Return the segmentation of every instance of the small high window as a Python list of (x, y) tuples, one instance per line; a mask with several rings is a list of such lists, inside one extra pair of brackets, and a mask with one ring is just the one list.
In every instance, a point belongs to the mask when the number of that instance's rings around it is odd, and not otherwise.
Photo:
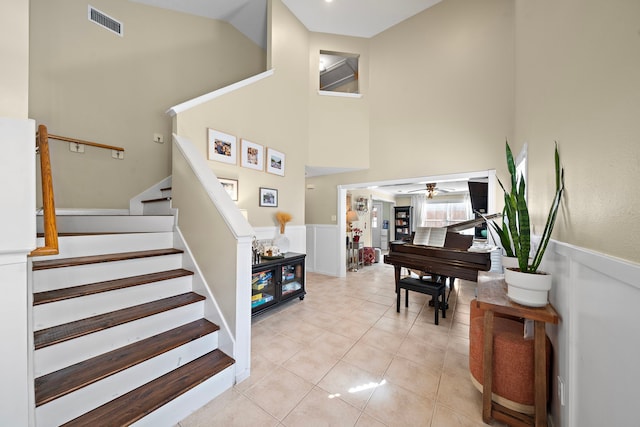
[(319, 89), (322, 91), (328, 91), (359, 94), (358, 73), (359, 54), (346, 53), (320, 50), (319, 73)]

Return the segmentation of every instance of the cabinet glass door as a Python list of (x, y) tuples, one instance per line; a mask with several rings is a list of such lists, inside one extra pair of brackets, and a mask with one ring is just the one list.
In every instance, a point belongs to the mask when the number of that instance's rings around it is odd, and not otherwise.
[(275, 271), (273, 270), (265, 270), (263, 271), (252, 273), (252, 309), (255, 309), (271, 302), (274, 300), (276, 289), (275, 282), (276, 284)]
[(303, 277), (303, 267), (301, 263), (296, 263), (294, 264), (288, 264), (282, 266), (282, 287), (281, 289), (283, 298), (298, 291), (302, 289)]

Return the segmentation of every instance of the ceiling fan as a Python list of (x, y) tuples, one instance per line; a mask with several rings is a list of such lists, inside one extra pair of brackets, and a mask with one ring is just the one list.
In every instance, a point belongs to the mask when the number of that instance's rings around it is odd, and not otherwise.
[(427, 198), (432, 199), (434, 195), (438, 194), (439, 192), (446, 193), (453, 191), (452, 189), (443, 188), (437, 187), (437, 183), (426, 183), (426, 189), (422, 189), (412, 190), (408, 191), (408, 193), (417, 192), (422, 192), (426, 190), (427, 196)]

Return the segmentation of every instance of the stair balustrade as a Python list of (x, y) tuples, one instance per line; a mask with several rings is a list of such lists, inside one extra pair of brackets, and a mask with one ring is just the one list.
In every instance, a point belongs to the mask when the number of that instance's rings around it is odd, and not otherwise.
[(48, 140), (48, 133), (45, 125), (39, 125), (38, 132), (36, 139), (37, 149), (40, 155), (40, 161), (42, 185), (43, 212), (44, 220), (44, 234), (45, 246), (36, 248), (29, 255), (34, 256), (55, 255), (59, 253), (58, 244), (58, 237), (55, 210), (54, 196)]
[(44, 221), (44, 232), (45, 246), (36, 248), (29, 255), (36, 256), (55, 255), (59, 253), (58, 244), (58, 237), (56, 219), (52, 175), (48, 140), (53, 139), (78, 144), (87, 145), (99, 148), (112, 150), (120, 153), (124, 153), (124, 148), (68, 137), (50, 134), (48, 132), (46, 126), (41, 124), (38, 128), (38, 132), (36, 136), (36, 147), (40, 155), (40, 159), (42, 183), (43, 213)]

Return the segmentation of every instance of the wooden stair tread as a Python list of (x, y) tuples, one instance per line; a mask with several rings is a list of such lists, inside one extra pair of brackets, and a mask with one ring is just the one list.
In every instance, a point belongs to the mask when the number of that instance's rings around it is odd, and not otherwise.
[(141, 258), (177, 254), (184, 252), (174, 248), (161, 249), (140, 251), (107, 254), (79, 257), (56, 259), (37, 261), (33, 261), (33, 271), (39, 270), (66, 267), (98, 263), (118, 261)]
[(205, 381), (236, 362), (220, 350), (215, 350), (162, 376), (63, 425), (66, 426), (89, 426), (104, 425), (105, 420), (109, 420), (109, 425), (128, 426)]
[(148, 203), (159, 202), (170, 201), (172, 197), (168, 196), (166, 197), (156, 198), (154, 199), (142, 200), (141, 203)]
[(34, 342), (36, 350), (45, 347), (109, 328), (133, 321), (196, 302), (204, 300), (205, 297), (192, 292), (182, 294), (111, 312), (40, 330), (34, 332)]
[(38, 305), (79, 297), (140, 285), (192, 275), (194, 273), (185, 269), (175, 269), (171, 270), (153, 273), (94, 283), (34, 293), (34, 305)]
[(36, 406), (40, 406), (60, 397), (164, 353), (219, 330), (218, 326), (203, 318), (168, 331), (128, 345), (40, 377), (35, 379), (35, 392)]

